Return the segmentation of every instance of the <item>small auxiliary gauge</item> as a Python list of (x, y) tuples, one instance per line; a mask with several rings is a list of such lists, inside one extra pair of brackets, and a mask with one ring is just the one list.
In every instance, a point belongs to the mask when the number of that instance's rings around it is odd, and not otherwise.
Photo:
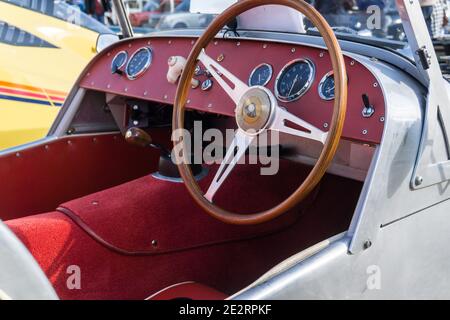
[(248, 82), (249, 86), (264, 86), (268, 84), (272, 78), (273, 73), (273, 69), (271, 65), (266, 63), (263, 63), (254, 68), (250, 76)]
[(128, 53), (125, 51), (121, 51), (115, 55), (112, 61), (111, 66), (111, 70), (112, 74), (119, 73), (117, 74), (122, 74), (121, 68), (122, 69), (125, 65), (128, 57)]
[(321, 80), (319, 84), (318, 91), (319, 89), (319, 95), (322, 99), (327, 101), (332, 100), (335, 98), (335, 86), (334, 73), (335, 72), (331, 71), (325, 75)]

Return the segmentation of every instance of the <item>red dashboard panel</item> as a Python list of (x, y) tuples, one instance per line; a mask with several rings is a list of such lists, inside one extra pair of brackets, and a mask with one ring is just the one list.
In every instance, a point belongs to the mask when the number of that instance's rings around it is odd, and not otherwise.
[[(122, 42), (105, 52), (88, 69), (81, 81), (80, 87), (152, 101), (173, 104), (177, 86), (169, 83), (166, 78), (169, 57), (178, 55), (187, 57), (194, 43), (193, 38), (141, 38)], [(243, 81), (247, 83), (252, 70), (261, 63), (270, 63), (273, 68), (273, 77), (266, 86), (273, 92), (277, 75), (288, 62), (300, 58), (310, 59), (316, 67), (314, 83), (305, 95), (296, 101), (288, 103), (280, 102), (281, 106), (285, 107), (292, 113), (319, 128), (325, 130), (332, 117), (333, 101), (325, 101), (320, 98), (318, 91), (320, 81), (332, 68), (330, 59), (326, 50), (298, 45), (250, 40), (218, 39), (210, 44), (206, 51), (214, 60), (223, 54), (222, 65)], [(345, 57), (348, 76), (348, 110), (343, 134), (344, 138), (369, 143), (380, 143), (384, 127), (385, 103), (382, 91), (375, 77), (368, 69), (358, 62)], [(135, 51), (144, 46), (153, 48), (153, 62), (144, 75), (135, 80), (128, 80), (126, 75), (111, 74), (111, 61), (117, 53), (125, 49), (130, 57)], [(232, 101), (213, 79), (214, 84), (210, 91), (203, 91), (199, 88), (191, 90), (187, 107), (197, 110), (233, 116), (235, 107)], [(374, 115), (367, 119), (362, 116), (363, 106), (362, 95), (366, 93), (375, 109)], [(204, 81), (207, 76), (199, 76), (199, 80)]]

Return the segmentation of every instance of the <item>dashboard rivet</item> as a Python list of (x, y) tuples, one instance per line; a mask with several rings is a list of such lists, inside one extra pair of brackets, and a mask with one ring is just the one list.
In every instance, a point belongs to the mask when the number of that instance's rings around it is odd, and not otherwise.
[(292, 48), (291, 51), (293, 53), (297, 52), (296, 51), (296, 48)]
[(163, 97), (166, 101), (168, 99), (168, 95), (164, 95), (165, 96)]
[(373, 85), (375, 88), (378, 87), (378, 83), (376, 81)]
[(47, 145), (45, 145), (45, 150), (49, 150), (49, 146)]
[(151, 245), (152, 243), (152, 247), (156, 248), (158, 245), (158, 241), (156, 240), (152, 240)]
[(110, 89), (111, 87), (110, 83), (109, 85), (108, 83), (107, 88)]
[(328, 128), (329, 126), (329, 124), (328, 123), (324, 123), (323, 126), (324, 128)]
[(355, 65), (355, 61), (353, 59), (350, 63), (351, 66), (354, 66)]
[(186, 104), (190, 104), (191, 100), (189, 98), (186, 102)]
[(135, 111), (139, 110), (139, 106), (138, 105), (134, 105), (133, 108), (134, 112)]
[(127, 92), (128, 92), (128, 88), (125, 88), (124, 91)]
[(422, 185), (423, 183), (423, 177), (419, 176), (418, 175), (415, 179), (415, 185), (418, 186)]
[(146, 90), (143, 94), (145, 95), (143, 96), (147, 96), (148, 94), (148, 92)]
[(269, 46), (267, 44), (263, 44), (263, 49), (265, 49)]
[(225, 58), (225, 57), (223, 53), (221, 53), (217, 58), (217, 62), (222, 62)]
[(150, 45), (151, 45), (151, 41), (148, 41), (147, 44)]
[(214, 44), (216, 47), (218, 45), (218, 41), (215, 41)]
[(134, 122), (133, 120), (133, 125), (136, 126), (140, 125), (139, 124), (139, 121), (135, 120)]
[(68, 140), (67, 143), (68, 145), (72, 145), (72, 141), (70, 140)]
[(168, 44), (171, 45), (172, 43), (171, 39), (170, 41), (169, 39)]
[(111, 54), (109, 51), (107, 54), (108, 58)]
[(191, 42), (191, 45), (194, 45), (195, 43), (195, 41), (193, 39)]
[(91, 202), (91, 204), (95, 206), (99, 204), (99, 202), (94, 200), (94, 201)]
[(242, 43), (238, 42), (237, 41), (236, 46), (240, 46), (241, 44)]
[(212, 102), (211, 104), (210, 102), (207, 107), (210, 108), (214, 107), (213, 106)]
[(131, 48), (132, 46), (132, 44), (129, 44), (128, 47)]
[(89, 77), (90, 75), (90, 73), (86, 73), (88, 74), (85, 76)]
[(367, 135), (368, 134), (368, 130), (364, 129), (362, 132), (363, 135)]
[(20, 153), (16, 153), (16, 157), (20, 157), (22, 155)]
[(94, 82), (91, 82), (91, 86), (94, 86)]
[(324, 57), (324, 52), (320, 52), (319, 57), (322, 58)]
[(379, 120), (381, 121), (379, 122), (384, 122), (385, 121), (385, 117), (383, 116), (382, 117), (381, 116)]

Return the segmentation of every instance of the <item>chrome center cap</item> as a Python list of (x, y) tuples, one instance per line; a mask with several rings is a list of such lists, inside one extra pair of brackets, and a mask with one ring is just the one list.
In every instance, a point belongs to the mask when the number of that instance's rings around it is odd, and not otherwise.
[(264, 89), (256, 87), (252, 87), (244, 94), (239, 103), (236, 110), (236, 121), (239, 127), (246, 132), (258, 133), (265, 129), (271, 117), (273, 103), (268, 93)]

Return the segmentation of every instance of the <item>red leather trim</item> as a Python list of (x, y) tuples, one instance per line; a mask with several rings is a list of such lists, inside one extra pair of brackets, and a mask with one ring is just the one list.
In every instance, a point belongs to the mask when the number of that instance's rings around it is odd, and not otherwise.
[(156, 249), (149, 251), (132, 251), (121, 248), (109, 242), (100, 236), (76, 214), (69, 209), (63, 207), (59, 207), (55, 210), (65, 215), (69, 218), (81, 229), (94, 240), (109, 250), (122, 255), (131, 256), (154, 256), (181, 252), (214, 246), (253, 240), (263, 238), (282, 233), (291, 228), (291, 225), (277, 230), (263, 233), (253, 236), (235, 238), (217, 241), (207, 242), (197, 245), (161, 250)]
[(145, 300), (171, 300), (180, 299), (203, 300), (223, 300), (227, 298), (227, 295), (217, 290), (207, 286), (198, 283), (192, 282), (185, 282), (170, 286), (150, 296)]

